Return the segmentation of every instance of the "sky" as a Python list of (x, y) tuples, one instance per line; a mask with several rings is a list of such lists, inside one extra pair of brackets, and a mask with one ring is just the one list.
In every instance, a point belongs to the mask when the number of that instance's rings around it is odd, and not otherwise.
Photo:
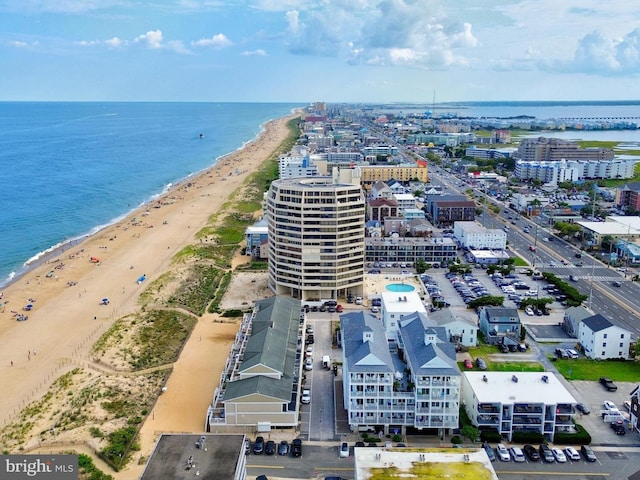
[(0, 0), (0, 101), (179, 101), (278, 102), (421, 103), (471, 101), (640, 100), (640, 2), (629, 0), (147, 0)]

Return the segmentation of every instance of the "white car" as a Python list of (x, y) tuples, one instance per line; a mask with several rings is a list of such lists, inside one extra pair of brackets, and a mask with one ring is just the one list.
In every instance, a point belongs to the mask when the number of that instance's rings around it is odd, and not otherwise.
[(511, 452), (511, 456), (515, 462), (525, 462), (525, 457), (523, 451), (518, 447), (511, 447), (510, 452)]
[(342, 458), (348, 458), (349, 456), (349, 447), (347, 442), (342, 442), (339, 451), (339, 457)]
[(576, 449), (572, 447), (569, 447), (565, 448), (565, 453), (566, 457), (573, 461), (580, 461), (581, 459), (580, 455)]
[(564, 463), (568, 460), (567, 459), (564, 453), (561, 448), (555, 447), (551, 449), (555, 459), (558, 463)]
[(501, 461), (510, 461), (511, 459), (509, 452), (506, 447), (502, 444), (498, 444), (496, 447), (496, 453), (498, 457)]
[(618, 411), (618, 409), (616, 405), (613, 402), (606, 400), (603, 402), (603, 406), (605, 410), (612, 411)]
[(302, 392), (301, 399), (301, 403), (304, 404), (309, 404), (311, 400), (311, 394), (309, 389), (304, 389)]
[(313, 360), (311, 357), (307, 357), (304, 364), (304, 370), (309, 371), (311, 371), (313, 368)]

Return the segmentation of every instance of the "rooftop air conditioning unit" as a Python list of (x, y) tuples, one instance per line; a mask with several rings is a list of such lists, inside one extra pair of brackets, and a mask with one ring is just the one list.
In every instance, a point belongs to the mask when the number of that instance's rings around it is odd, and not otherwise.
[(511, 380), (515, 383), (519, 382), (518, 381), (518, 380), (517, 376), (513, 375), (511, 378)]

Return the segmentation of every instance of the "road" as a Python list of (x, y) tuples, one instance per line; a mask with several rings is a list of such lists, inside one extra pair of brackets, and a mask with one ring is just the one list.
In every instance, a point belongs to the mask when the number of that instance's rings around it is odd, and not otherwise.
[[(512, 251), (529, 262), (533, 266), (542, 271), (551, 273), (571, 283), (582, 293), (588, 296), (585, 306), (602, 315), (615, 325), (629, 330), (634, 338), (640, 338), (640, 286), (630, 280), (623, 274), (611, 268), (567, 242), (557, 237), (544, 226), (537, 223), (510, 210), (501, 202), (479, 190), (473, 189), (476, 195), (484, 196), (490, 203), (499, 207), (501, 211), (500, 215), (493, 214), (487, 207), (477, 220), (488, 228), (507, 228), (509, 247)], [(472, 188), (455, 177), (438, 170), (432, 177), (432, 183), (441, 185), (453, 193), (461, 193), (464, 189)], [(613, 281), (620, 281), (621, 287), (614, 287)], [(525, 226), (529, 226), (529, 233), (524, 231)], [(530, 246), (535, 246), (535, 252), (530, 250)], [(577, 258), (575, 254), (580, 254), (582, 258)], [(577, 281), (571, 282), (572, 276)]]

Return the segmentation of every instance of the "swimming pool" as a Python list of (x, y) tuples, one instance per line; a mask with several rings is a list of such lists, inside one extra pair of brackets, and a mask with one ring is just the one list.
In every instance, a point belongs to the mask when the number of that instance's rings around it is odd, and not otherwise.
[(411, 292), (415, 290), (415, 287), (406, 284), (402, 284), (392, 283), (394, 284), (390, 284), (386, 285), (386, 289), (389, 291), (398, 293), (402, 293)]

